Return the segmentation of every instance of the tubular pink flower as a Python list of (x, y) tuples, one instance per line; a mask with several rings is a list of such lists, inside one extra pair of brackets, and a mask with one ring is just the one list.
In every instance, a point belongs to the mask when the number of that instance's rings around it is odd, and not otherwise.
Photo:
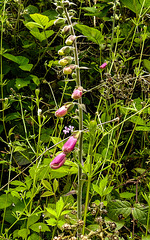
[(99, 67), (102, 69), (104, 69), (107, 65), (106, 61), (105, 63), (104, 63)]
[(50, 167), (53, 169), (57, 169), (61, 167), (64, 163), (66, 159), (66, 154), (62, 152), (63, 153), (61, 153), (55, 157), (51, 163), (50, 162)]
[(81, 98), (83, 92), (83, 88), (82, 87), (78, 87), (76, 90), (75, 88), (71, 96), (71, 97), (76, 100)]
[(68, 110), (68, 107), (64, 105), (65, 106), (60, 107), (55, 113), (55, 116), (58, 117), (62, 117), (66, 115)]
[(66, 153), (66, 154), (71, 152), (74, 148), (76, 144), (77, 140), (78, 139), (74, 136), (71, 136), (63, 146), (62, 149), (63, 152)]

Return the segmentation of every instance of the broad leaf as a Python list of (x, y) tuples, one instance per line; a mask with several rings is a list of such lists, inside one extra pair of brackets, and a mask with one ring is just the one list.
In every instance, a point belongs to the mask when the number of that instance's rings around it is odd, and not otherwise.
[(35, 22), (44, 27), (45, 26), (48, 24), (49, 20), (49, 18), (47, 16), (37, 13), (33, 14), (30, 14), (30, 16)]
[(146, 225), (147, 221), (148, 207), (149, 206), (143, 206), (139, 204), (135, 204), (133, 208), (132, 207), (132, 212), (134, 219), (138, 220), (139, 222), (145, 225)]
[[(143, 0), (121, 0), (121, 4), (122, 3), (129, 9), (138, 14), (140, 14), (143, 3)], [(144, 8), (148, 8), (150, 5), (150, 0), (145, 0)]]
[(43, 186), (47, 189), (52, 192), (52, 188), (50, 183), (46, 180), (41, 179), (43, 180), (41, 182)]
[(51, 219), (46, 220), (47, 224), (51, 226), (56, 226), (57, 222), (58, 221), (54, 218), (49, 218)]
[(90, 27), (89, 27), (85, 25), (76, 24), (75, 27), (75, 29), (82, 33), (85, 36), (90, 40), (95, 43), (99, 45), (103, 43), (104, 39), (104, 37), (100, 31), (94, 28)]
[(114, 220), (118, 221), (119, 219), (119, 215), (122, 214), (124, 218), (125, 216), (125, 218), (128, 217), (131, 213), (131, 204), (129, 202), (125, 201), (117, 200), (113, 200), (115, 201), (110, 201), (107, 206), (108, 207), (107, 211), (108, 209), (108, 217)]
[(55, 210), (49, 207), (50, 208), (46, 208), (47, 211), (57, 219), (57, 214)]
[(40, 222), (36, 223), (30, 226), (30, 230), (31, 229), (34, 231), (39, 233), (42, 232), (50, 231), (49, 227), (44, 223), (43, 222)]

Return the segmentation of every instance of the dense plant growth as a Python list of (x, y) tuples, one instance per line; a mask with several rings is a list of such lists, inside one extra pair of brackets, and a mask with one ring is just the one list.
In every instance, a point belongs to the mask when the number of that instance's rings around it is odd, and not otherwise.
[(150, 13), (150, 0), (96, 0), (92, 1), (44, 0), (31, 1), (11, 0), (1, 0), (0, 5), (1, 26), (0, 55), (0, 86), (1, 90), (0, 129), (1, 136), (0, 157), (0, 213), (1, 217), (0, 226), (1, 230), (0, 239), (29, 240), (43, 239), (62, 240), (91, 239), (112, 240), (137, 239), (146, 240), (150, 239), (150, 165), (149, 152), (150, 138), (149, 134), (150, 128), (150, 103), (149, 99), (150, 87), (150, 27), (149, 23)]

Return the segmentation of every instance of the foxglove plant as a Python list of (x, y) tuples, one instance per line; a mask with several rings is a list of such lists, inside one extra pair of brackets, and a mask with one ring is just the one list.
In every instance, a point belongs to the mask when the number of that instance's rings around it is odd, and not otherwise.
[[(74, 60), (75, 64), (70, 65), (66, 65), (63, 70), (63, 73), (66, 75), (75, 73), (76, 88), (78, 89), (74, 94), (74, 91), (72, 95), (76, 101), (77, 98), (78, 102), (79, 124), (79, 134), (80, 132), (79, 140), (79, 144), (78, 149), (79, 147), (78, 155), (78, 159), (80, 163), (78, 167), (78, 185), (77, 206), (77, 215), (78, 219), (82, 219), (82, 185), (81, 181), (82, 177), (82, 168), (80, 167), (82, 163), (82, 158), (83, 138), (83, 118), (82, 97), (82, 90), (77, 88), (81, 87), (80, 72), (79, 62), (77, 45), (76, 38), (76, 37), (71, 19), (71, 17), (67, 9), (72, 3), (69, 3), (69, 1), (61, 1), (57, 0), (56, 3), (57, 7), (56, 9), (60, 15), (62, 14), (65, 19), (66, 19), (68, 24), (68, 29), (66, 26), (67, 31), (67, 33), (69, 28), (69, 32), (71, 35), (67, 38), (66, 43), (66, 44), (71, 45), (73, 46), (65, 46), (58, 51), (59, 56), (70, 56), (68, 55), (72, 53), (73, 50), (74, 54)], [(73, 150), (77, 141), (78, 137), (74, 136), (73, 136), (69, 138), (69, 140), (64, 144), (63, 149), (64, 153), (67, 153)], [(78, 240), (79, 238), (81, 233), (81, 229), (79, 229), (78, 232)], [(64, 114), (65, 116), (65, 112), (63, 108)], [(63, 34), (64, 32), (64, 28), (63, 29)]]

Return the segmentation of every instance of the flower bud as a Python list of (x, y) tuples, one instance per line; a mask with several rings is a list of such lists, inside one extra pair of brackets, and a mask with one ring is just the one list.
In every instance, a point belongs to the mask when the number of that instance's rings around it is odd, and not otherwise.
[(61, 26), (65, 23), (65, 19), (63, 18), (59, 18), (54, 21), (54, 25)]
[(59, 64), (62, 66), (66, 66), (67, 64), (71, 64), (73, 59), (71, 56), (67, 56), (65, 57), (59, 61)]
[(63, 7), (59, 6), (57, 6), (56, 11), (60, 14), (64, 13), (63, 12)]
[(67, 75), (72, 73), (72, 70), (69, 65), (67, 68), (66, 66), (63, 70), (63, 72), (66, 76)]
[(62, 152), (56, 156), (50, 164), (50, 167), (53, 169), (57, 169), (61, 167), (64, 163), (66, 159), (66, 154)]
[(72, 45), (74, 42), (76, 38), (76, 36), (72, 35), (71, 35), (66, 39), (66, 42), (65, 40), (66, 45)]
[(64, 46), (66, 47), (62, 47), (58, 52), (59, 55), (63, 56), (64, 55), (68, 55), (72, 52), (73, 48), (68, 46)]
[(70, 2), (66, 0), (67, 1), (62, 1), (62, 3), (64, 6), (65, 7), (69, 7), (70, 6)]
[(69, 153), (73, 150), (75, 146), (77, 141), (77, 137), (75, 136), (71, 136), (63, 146), (62, 148), (63, 152), (67, 154), (68, 153)]
[(105, 63), (104, 63), (99, 67), (102, 69), (104, 69), (107, 65), (106, 61)]
[(61, 107), (55, 112), (55, 116), (58, 117), (62, 117), (66, 115), (68, 111), (68, 107), (65, 105)]
[(70, 26), (66, 25), (68, 26), (65, 26), (62, 30), (62, 34), (64, 35), (68, 35), (70, 32), (70, 28), (71, 30)]
[(75, 89), (74, 90), (71, 96), (71, 97), (76, 100), (81, 98), (83, 92), (83, 88), (81, 87), (79, 87)]

